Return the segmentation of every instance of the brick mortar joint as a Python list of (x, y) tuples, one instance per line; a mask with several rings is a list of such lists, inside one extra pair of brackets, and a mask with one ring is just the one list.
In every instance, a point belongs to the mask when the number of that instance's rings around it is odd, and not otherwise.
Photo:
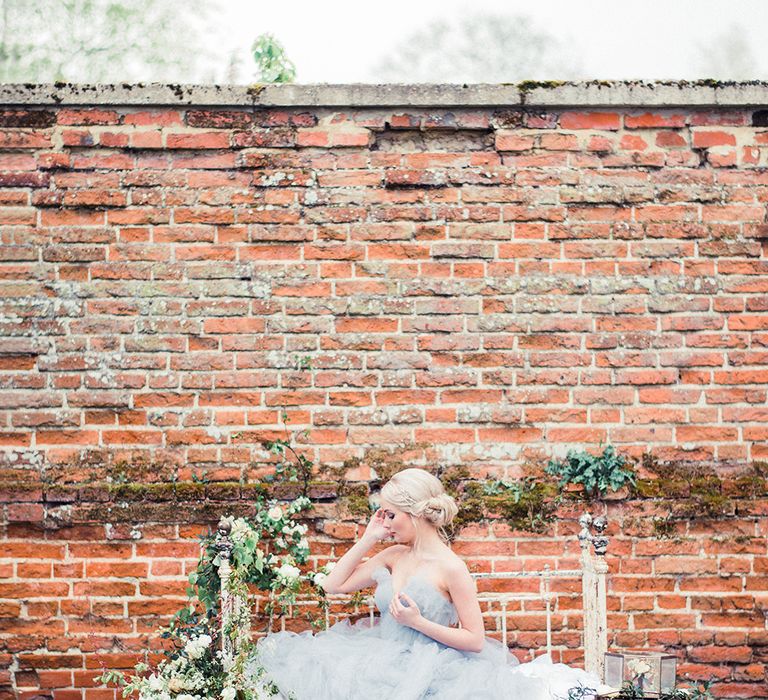
[(553, 106), (595, 107), (692, 106), (710, 107), (759, 106), (768, 104), (768, 81), (733, 82), (708, 80), (692, 81), (594, 81), (579, 82), (547, 82), (525, 81), (515, 84), (459, 84), (437, 85), (377, 84), (193, 85), (152, 83), (120, 84), (87, 84), (65, 83), (41, 84), (8, 84), (0, 86), (0, 105), (38, 106), (155, 105), (266, 107), (311, 107), (334, 106), (357, 107), (524, 107)]

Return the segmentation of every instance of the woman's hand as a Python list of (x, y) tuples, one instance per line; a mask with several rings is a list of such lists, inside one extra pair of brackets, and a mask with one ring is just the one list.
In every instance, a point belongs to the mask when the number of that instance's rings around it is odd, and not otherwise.
[(393, 596), (389, 608), (390, 613), (395, 620), (400, 624), (410, 627), (415, 628), (422, 618), (420, 611), (415, 602), (406, 594), (402, 592)]
[(385, 526), (385, 516), (382, 510), (378, 509), (372, 516), (367, 526), (362, 539), (372, 540), (378, 542), (388, 537), (390, 533), (388, 529)]

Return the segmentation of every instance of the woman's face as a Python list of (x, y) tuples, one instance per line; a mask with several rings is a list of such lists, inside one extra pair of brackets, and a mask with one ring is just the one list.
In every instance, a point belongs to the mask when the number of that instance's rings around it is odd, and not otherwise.
[(380, 506), (381, 509), (384, 514), (384, 526), (389, 532), (394, 541), (403, 544), (409, 544), (415, 539), (416, 531), (412, 517), (407, 513), (397, 508), (386, 501), (382, 500)]

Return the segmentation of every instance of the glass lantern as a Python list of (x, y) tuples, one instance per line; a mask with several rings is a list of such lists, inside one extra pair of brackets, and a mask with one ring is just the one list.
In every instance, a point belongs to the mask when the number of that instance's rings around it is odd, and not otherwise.
[(659, 697), (662, 692), (667, 692), (673, 689), (676, 683), (676, 656), (664, 653), (643, 651), (629, 651), (621, 653), (608, 651), (605, 655), (605, 684), (618, 689), (629, 683), (636, 689), (642, 691), (645, 697), (650, 698)]

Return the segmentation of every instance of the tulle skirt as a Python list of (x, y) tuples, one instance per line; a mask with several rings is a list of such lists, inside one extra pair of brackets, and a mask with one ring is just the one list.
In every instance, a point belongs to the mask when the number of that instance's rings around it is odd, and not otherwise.
[(372, 627), (366, 620), (353, 625), (344, 621), (319, 634), (282, 632), (271, 635), (259, 642), (256, 659), (287, 698), (290, 694), (297, 700), (420, 700), (426, 698), (445, 700), (541, 700), (566, 699), (570, 688), (581, 685), (597, 689), (600, 680), (582, 670), (553, 662), (546, 654), (529, 663), (519, 664), (497, 640), (488, 639), (480, 653), (457, 651), (386, 617)]

